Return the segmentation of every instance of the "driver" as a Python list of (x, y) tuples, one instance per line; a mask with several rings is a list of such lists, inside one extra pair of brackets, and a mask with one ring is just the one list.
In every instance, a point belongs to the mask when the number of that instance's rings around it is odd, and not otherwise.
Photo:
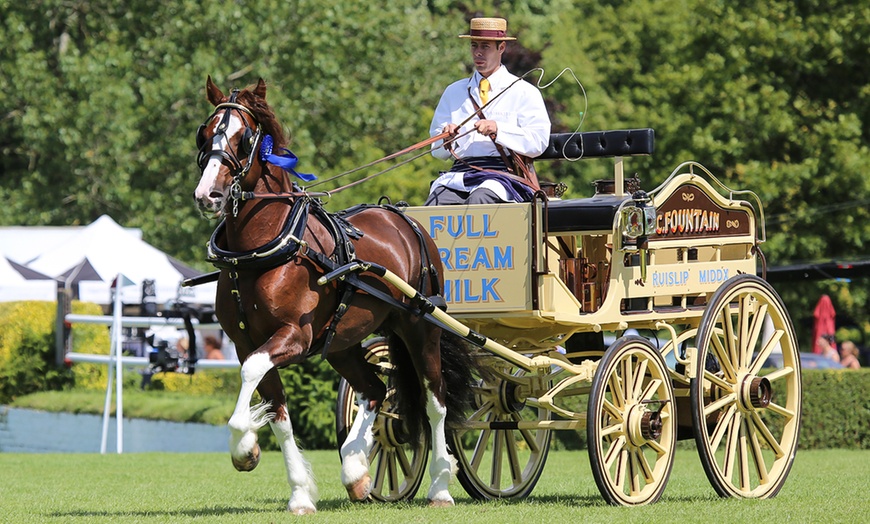
[[(443, 173), (432, 183), (426, 205), (495, 203), (529, 201), (534, 189), (520, 179), (511, 158), (511, 151), (532, 158), (541, 154), (548, 145), (551, 125), (540, 91), (533, 85), (511, 74), (501, 62), (508, 42), (516, 39), (507, 35), (507, 20), (500, 18), (473, 18), (470, 23), (470, 33), (458, 37), (470, 40), (470, 52), (474, 68), (473, 76), (453, 83), (446, 88), (436, 108), (430, 128), (430, 137), (446, 131), (457, 139), (445, 146), (443, 140), (432, 144), (432, 156), (442, 159), (456, 158), (451, 168)], [(483, 114), (471, 119), (461, 129), (457, 126), (475, 112), (478, 106)]]

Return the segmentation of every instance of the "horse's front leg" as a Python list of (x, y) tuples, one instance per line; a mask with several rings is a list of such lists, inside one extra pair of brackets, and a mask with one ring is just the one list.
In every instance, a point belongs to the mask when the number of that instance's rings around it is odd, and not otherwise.
[(291, 496), (286, 509), (298, 515), (311, 514), (316, 512), (315, 504), (318, 494), (316, 485), (310, 465), (305, 459), (297, 446), (287, 408), (282, 384), (276, 370), (273, 370), (265, 376), (258, 389), (264, 398), (269, 398), (272, 405), (276, 407), (270, 426), (276, 437), (282, 451), (286, 469), (288, 482), (291, 488)]
[(241, 376), (242, 382), (240, 391), (234, 411), (228, 422), (228, 427), (230, 431), (230, 451), (233, 465), (239, 471), (251, 471), (258, 465), (260, 457), (260, 450), (257, 440), (257, 431), (268, 422), (273, 415), (269, 410), (270, 406), (264, 402), (252, 408), (251, 401), (257, 387), (266, 375), (274, 366), (267, 352), (257, 352), (251, 353), (241, 366)]
[[(285, 396), (276, 367), (293, 360), (294, 356), (304, 354), (301, 350), (294, 352), (287, 349), (300, 346), (291, 342), (292, 332), (274, 334), (266, 344), (246, 358), (241, 367), (242, 384), (235, 410), (228, 423), (230, 431), (230, 449), (233, 465), (240, 471), (249, 471), (258, 466), (260, 451), (257, 441), (257, 430), (269, 421), (282, 449), (292, 492), (288, 506), (288, 510), (298, 514), (314, 513), (317, 491), (310, 468), (296, 445), (286, 406)], [(263, 403), (252, 408), (250, 404), (255, 390), (260, 390)]]

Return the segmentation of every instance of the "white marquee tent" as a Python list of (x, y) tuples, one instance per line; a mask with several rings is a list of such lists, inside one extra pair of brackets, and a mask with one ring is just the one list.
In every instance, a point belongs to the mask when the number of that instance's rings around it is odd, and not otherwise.
[(0, 256), (0, 302), (33, 300), (40, 301), (55, 301), (57, 297), (57, 283), (53, 278), (29, 269), (9, 260), (5, 256)]
[(106, 305), (111, 301), (111, 284), (118, 274), (122, 274), (135, 285), (122, 287), (122, 300), (128, 304), (141, 302), (142, 282), (148, 278), (155, 281), (157, 303), (162, 304), (178, 299), (193, 304), (213, 304), (216, 284), (212, 283), (191, 288), (183, 288), (179, 286), (183, 279), (201, 274), (164, 253), (117, 224), (111, 217), (104, 215), (95, 221), (69, 237), (45, 250), (26, 265), (30, 268), (58, 278), (62, 285), (78, 284), (80, 300)]

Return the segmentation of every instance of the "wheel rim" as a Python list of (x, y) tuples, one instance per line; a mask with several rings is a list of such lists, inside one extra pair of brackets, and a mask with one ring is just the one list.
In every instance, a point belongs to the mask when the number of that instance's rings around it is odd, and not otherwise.
[(551, 412), (537, 405), (535, 395), (549, 389), (549, 378), (535, 377), (494, 359), (485, 366), (489, 375), (486, 379), (480, 377), (475, 388), (475, 399), (472, 413), (461, 428), (451, 428), (449, 435), (451, 451), (457, 459), (459, 466), (458, 479), (468, 494), (476, 499), (523, 498), (531, 493), (544, 468), (551, 438), (551, 431), (526, 427), (534, 423), (551, 419)]
[[(371, 497), (376, 500), (390, 502), (413, 499), (422, 482), (429, 453), (428, 435), (424, 433), (422, 442), (412, 445), (408, 441), (401, 422), (401, 417), (396, 413), (393, 400), (395, 391), (389, 388), (384, 402), (373, 425), (374, 446), (368, 456), (372, 481)], [(337, 433), (339, 437), (339, 449), (345, 438), (359, 409), (355, 401), (356, 395), (349, 383), (342, 379), (340, 383), (337, 409)], [(364, 344), (367, 360), (378, 368), (378, 374), (386, 383), (392, 368), (389, 359), (389, 349), (385, 339), (376, 338)]]
[[(767, 283), (752, 275), (745, 275), (728, 282), (714, 294), (702, 318), (697, 337), (697, 363), (691, 389), (694, 430), (700, 457), (709, 480), (719, 495), (743, 498), (770, 498), (780, 490), (790, 470), (796, 452), (800, 422), (801, 386), (799, 355), (792, 324), (779, 297)], [(778, 346), (782, 351), (783, 367), (766, 375), (762, 365)], [(764, 336), (767, 323), (769, 336)]]
[(651, 503), (659, 499), (666, 486), (673, 464), (676, 435), (676, 421), (673, 388), (664, 360), (655, 348), (645, 339), (638, 337), (624, 337), (617, 340), (605, 354), (593, 379), (587, 415), (588, 450), (594, 478), (602, 495), (609, 503), (617, 505), (638, 505)]

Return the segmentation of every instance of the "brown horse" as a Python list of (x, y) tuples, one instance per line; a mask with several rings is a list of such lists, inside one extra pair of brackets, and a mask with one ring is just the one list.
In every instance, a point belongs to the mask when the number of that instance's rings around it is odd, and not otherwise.
[[(445, 401), (466, 397), (471, 385), (467, 361), (461, 362), (461, 348), (441, 341), (446, 332), (426, 320), (406, 297), (374, 275), (361, 275), (355, 280), (368, 286), (364, 292), (340, 278), (321, 286), (316, 280), (346, 261), (368, 261), (389, 269), (427, 297), (440, 296), (441, 265), (434, 242), (412, 221), (389, 206), (358, 206), (338, 217), (324, 212), (318, 201), (299, 191), (285, 170), (273, 164), (262, 145), (268, 134), (277, 152), (287, 140), (266, 100), (265, 82), (225, 96), (208, 77), (206, 85), (207, 98), (216, 109), (200, 128), (197, 137), (201, 178), (193, 196), (203, 216), (224, 219), (213, 235), (208, 257), (220, 267), (215, 310), (223, 328), (235, 343), (241, 366), (242, 386), (234, 412), (229, 421), (231, 458), (238, 471), (251, 471), (260, 461), (256, 430), (269, 422), (281, 446), (292, 491), (287, 510), (300, 514), (315, 512), (316, 488), (310, 469), (296, 445), (278, 369), (320, 353), (361, 395), (359, 414), (341, 450), (343, 482), (353, 500), (367, 499), (371, 486), (368, 458), (372, 445), (372, 426), (387, 389), (365, 359), (360, 342), (375, 331), (389, 336), (393, 362), (406, 362), (408, 368), (395, 370), (404, 376), (397, 386), (405, 400), (403, 416), (408, 432), (420, 431), (428, 417), (432, 446), (430, 504), (453, 505), (447, 486), (454, 466), (446, 446), (445, 417), (454, 408)], [(263, 403), (251, 407), (254, 391), (258, 391)]]

